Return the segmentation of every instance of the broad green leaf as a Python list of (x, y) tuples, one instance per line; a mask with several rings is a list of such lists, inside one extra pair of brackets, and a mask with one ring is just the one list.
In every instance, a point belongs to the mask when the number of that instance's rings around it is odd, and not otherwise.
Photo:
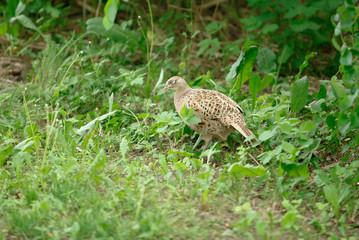
[(346, 48), (345, 48), (343, 52), (342, 50), (342, 54), (340, 58), (340, 64), (343, 65), (347, 66), (348, 65), (352, 65), (353, 59), (353, 55), (351, 51)]
[(258, 138), (261, 141), (265, 141), (270, 138), (276, 135), (277, 132), (276, 129), (272, 129), (274, 130), (269, 130), (262, 132)]
[(102, 21), (102, 23), (105, 29), (107, 30), (111, 29), (114, 24), (115, 23), (111, 23), (108, 19), (109, 18), (104, 17)]
[[(222, 47), (221, 50), (222, 53), (232, 53), (236, 55), (237, 56), (240, 52), (240, 44), (246, 40), (239, 38), (241, 39), (238, 39)], [(225, 57), (224, 60), (228, 58), (226, 57)]]
[(327, 93), (327, 91), (324, 85), (322, 84), (321, 83), (320, 87), (317, 98), (318, 98), (318, 100), (322, 99), (326, 99)]
[(284, 18), (287, 19), (291, 19), (303, 13), (303, 9), (302, 5), (299, 5), (295, 8), (291, 8), (284, 14)]
[(338, 214), (339, 206), (339, 196), (337, 188), (333, 185), (327, 185), (326, 187), (325, 185), (323, 189), (324, 193), (324, 194), (328, 202), (333, 206), (335, 214)]
[(309, 147), (308, 149), (309, 151), (313, 151), (317, 149), (318, 149), (318, 146), (319, 148), (321, 141), (322, 143), (322, 140), (317, 138), (317, 140), (316, 138), (313, 142)]
[(6, 145), (8, 146), (0, 146), (0, 166), (1, 168), (6, 161), (11, 155), (12, 152), (14, 148), (14, 146), (10, 145)]
[(97, 35), (102, 36), (109, 38), (114, 41), (118, 42), (122, 42), (124, 43), (126, 42), (139, 41), (139, 37), (140, 38), (138, 33), (130, 30), (119, 25), (115, 23), (113, 25), (109, 30), (106, 30), (103, 24), (103, 18), (97, 17), (99, 18), (92, 18), (86, 21), (86, 31), (89, 33), (93, 33)]
[(8, 25), (7, 22), (4, 22), (0, 24), (0, 35), (5, 35), (6, 34), (8, 29)]
[(273, 51), (268, 48), (259, 48), (257, 59), (258, 68), (259, 68), (261, 72), (265, 74), (275, 71), (277, 67), (276, 64), (276, 57)]
[(27, 125), (24, 130), (24, 133), (26, 137), (34, 137), (36, 132), (38, 131), (37, 126), (33, 124), (29, 124), (31, 125)]
[(187, 117), (194, 113), (194, 109), (192, 108), (188, 109), (186, 105), (184, 105), (183, 108), (182, 108), (180, 113), (182, 117)]
[(33, 30), (37, 30), (37, 29), (36, 25), (32, 22), (32, 20), (28, 18), (28, 17), (22, 14), (20, 15), (15, 17), (10, 20), (10, 22), (15, 22), (17, 20), (25, 27)]
[(256, 97), (256, 95), (260, 92), (261, 88), (261, 83), (260, 76), (258, 74), (254, 74), (253, 76), (252, 74), (249, 84), (249, 90), (252, 96), (253, 101), (255, 101)]
[(31, 154), (27, 152), (20, 152), (15, 154), (11, 160), (11, 165), (13, 169), (13, 171), (15, 170), (17, 175), (21, 174), (21, 170), (25, 170), (26, 164), (26, 162), (29, 163), (31, 158), (32, 158)]
[(348, 184), (346, 184), (340, 188), (339, 191), (339, 201), (338, 199), (339, 204), (349, 196), (352, 191), (352, 186)]
[(185, 104), (180, 112), (183, 120), (184, 121), (189, 124), (197, 124), (201, 122), (201, 120), (197, 117), (194, 114), (194, 109), (192, 108), (188, 109)]
[(168, 152), (168, 154), (173, 155), (178, 155), (190, 158), (193, 157), (193, 153), (191, 153), (184, 151), (179, 151), (170, 149)]
[(350, 31), (354, 23), (352, 16), (349, 10), (348, 9), (347, 7), (341, 15), (341, 26), (343, 30)]
[(256, 56), (258, 52), (258, 47), (256, 46), (251, 46), (247, 48), (244, 48), (247, 46), (243, 46), (242, 49), (241, 53), (236, 62), (231, 66), (230, 71), (227, 75), (226, 78), (227, 82), (228, 82), (237, 77), (241, 74), (241, 78), (245, 79), (247, 78), (248, 80), (249, 76), (248, 76), (251, 72)]
[(353, 104), (358, 95), (359, 90), (357, 90), (354, 95), (346, 95), (344, 98), (340, 100), (338, 104), (340, 111), (344, 111), (350, 108)]
[(322, 107), (321, 106), (325, 101), (325, 99), (321, 99), (315, 102), (310, 104), (310, 107), (312, 111), (316, 113), (316, 112), (320, 112), (322, 111)]
[(201, 122), (201, 120), (197, 117), (193, 115), (194, 116), (192, 116), (187, 119), (187, 123), (190, 124), (197, 124)]
[(88, 170), (93, 169), (98, 169), (104, 167), (104, 166), (106, 163), (106, 155), (103, 149), (102, 148), (96, 156), (94, 160), (89, 167)]
[(177, 163), (173, 164), (173, 170), (179, 170), (183, 171), (183, 170), (187, 169), (188, 166), (184, 163), (182, 162), (175, 162)]
[(306, 121), (302, 123), (300, 127), (300, 130), (303, 132), (312, 131), (310, 130), (314, 129), (315, 125), (313, 121)]
[(103, 18), (97, 17), (99, 18), (91, 18), (86, 21), (86, 25), (87, 25), (86, 31), (89, 32), (94, 33), (100, 35), (104, 35), (105, 32), (107, 32), (103, 24)]
[(26, 28), (28, 28), (37, 31), (43, 38), (44, 36), (40, 29), (33, 23), (31, 19), (26, 16), (22, 14), (20, 15), (15, 17), (10, 20), (10, 22), (13, 22), (17, 20)]
[(159, 154), (159, 162), (162, 169), (165, 175), (166, 174), (170, 171), (169, 170), (167, 164), (166, 158), (165, 156), (161, 154), (160, 156)]
[(281, 225), (283, 229), (288, 229), (292, 228), (292, 227), (295, 223), (297, 219), (297, 215), (291, 211), (290, 211), (286, 213), (282, 219)]
[(260, 91), (262, 91), (270, 84), (274, 81), (274, 77), (273, 73), (271, 73), (264, 75), (264, 76), (261, 82), (261, 86)]
[(337, 80), (334, 76), (331, 81), (331, 86), (335, 97), (338, 99), (344, 98), (346, 95), (346, 91), (344, 86), (339, 82)]
[(295, 149), (294, 147), (291, 143), (284, 141), (283, 140), (282, 145), (283, 150), (284, 150), (290, 154), (294, 154), (293, 153)]
[(204, 56), (211, 56), (213, 55), (218, 51), (220, 47), (220, 43), (218, 39), (219, 38), (210, 39), (212, 38), (207, 38), (198, 43), (197, 46), (201, 47), (200, 48), (197, 53), (197, 57), (201, 55), (202, 54), (204, 54)]
[(19, 1), (19, 2), (16, 8), (15, 12), (15, 16), (18, 16), (25, 10), (26, 6), (26, 5), (21, 2), (23, 1)]
[(4, 2), (6, 2), (6, 6), (5, 4), (7, 10), (10, 14), (10, 17), (12, 17), (16, 16), (16, 10), (19, 4), (20, 0), (8, 0)]
[(290, 106), (292, 111), (297, 113), (301, 111), (304, 107), (307, 101), (308, 93), (308, 80), (306, 76), (305, 76), (300, 79), (296, 80), (291, 89), (291, 102)]
[(91, 140), (98, 128), (99, 124), (99, 122), (97, 121), (95, 121), (94, 124), (89, 130), (88, 134), (84, 135), (86, 134), (82, 135), (85, 136), (85, 137), (82, 143), (81, 147), (82, 149), (86, 149), (90, 140)]
[(241, 23), (243, 23), (247, 31), (252, 31), (258, 29), (262, 24), (262, 22), (259, 18), (259, 16), (256, 16), (252, 14), (247, 18), (243, 18), (239, 19)]
[(308, 29), (314, 30), (318, 30), (320, 27), (320, 25), (319, 25), (315, 22), (307, 20), (300, 20), (292, 19), (289, 24), (292, 29), (296, 32), (301, 32)]
[(280, 145), (278, 145), (274, 150), (268, 151), (261, 155), (260, 161), (262, 164), (266, 164), (270, 162), (271, 160), (276, 158), (282, 151), (282, 146)]
[(267, 174), (267, 172), (265, 168), (261, 165), (257, 166), (250, 165), (248, 164), (244, 166), (238, 163), (233, 163), (228, 170), (229, 173), (235, 175), (253, 177), (261, 177)]
[(176, 113), (172, 112), (170, 112), (164, 111), (152, 117), (159, 123), (166, 123), (170, 125), (180, 124), (181, 120), (177, 115)]
[(229, 72), (226, 77), (226, 81), (229, 82), (237, 76), (237, 72), (236, 70), (239, 66), (243, 60), (244, 56), (244, 52), (242, 50), (240, 55), (234, 64), (232, 64), (232, 65)]
[(309, 63), (309, 59), (314, 57), (317, 53), (315, 52), (311, 52), (311, 54), (306, 56), (304, 62), (300, 65), (298, 74), (296, 74), (295, 78), (296, 80), (300, 78), (299, 77), (301, 76), (303, 70), (307, 67)]
[(160, 73), (159, 78), (153, 90), (157, 89), (163, 81), (164, 77), (164, 70), (165, 69), (161, 68), (161, 72)]
[(123, 158), (124, 158), (129, 149), (129, 143), (127, 139), (126, 138), (122, 138), (120, 145), (120, 151)]
[(280, 129), (285, 133), (291, 134), (290, 133), (292, 132), (294, 127), (287, 123), (283, 123), (279, 125)]
[(351, 87), (353, 86), (359, 77), (359, 71), (355, 69), (358, 67), (354, 65), (345, 65), (344, 68), (344, 73), (342, 79), (345, 85), (350, 88)]
[(46, 3), (44, 7), (45, 11), (46, 12), (50, 14), (51, 18), (55, 19), (59, 18), (59, 17), (63, 11), (63, 10), (59, 8), (56, 5), (56, 7), (52, 5), (51, 1), (46, 1)]
[(211, 35), (219, 31), (224, 25), (227, 21), (226, 19), (222, 21), (221, 21), (219, 25), (218, 23), (214, 21), (210, 23), (205, 26), (205, 30)]
[(329, 128), (331, 129), (335, 129), (336, 127), (336, 118), (332, 115), (328, 115), (326, 118), (326, 122)]
[(147, 118), (151, 117), (151, 114), (149, 113), (142, 113), (138, 115), (137, 118), (140, 119)]
[(335, 44), (335, 48), (337, 48), (340, 52), (340, 47), (335, 38), (336, 37), (341, 35), (342, 31), (341, 26), (341, 22), (337, 23), (337, 24), (334, 31), (334, 35), (332, 39), (331, 39), (333, 43), (334, 46)]
[(242, 46), (242, 51), (247, 51), (248, 49), (253, 47), (257, 45), (257, 43), (252, 41), (249, 41), (245, 42)]
[(79, 129), (75, 129), (74, 132), (79, 135), (84, 135), (85, 131), (93, 129), (97, 121), (101, 121), (112, 115), (118, 111), (116, 110), (111, 112), (110, 112), (101, 116), (96, 118), (84, 126), (83, 126)]
[(130, 85), (132, 86), (137, 85), (141, 85), (139, 86), (143, 85), (144, 81), (144, 77), (143, 76), (139, 76), (131, 80)]
[(351, 122), (346, 112), (340, 112), (340, 115), (339, 113), (337, 124), (338, 124), (338, 128), (341, 133), (341, 134), (345, 135), (350, 126)]
[(77, 84), (79, 80), (80, 79), (76, 76), (69, 76), (65, 78), (63, 82), (63, 85), (68, 85), (68, 86)]
[(110, 5), (106, 4), (107, 9), (106, 7), (105, 10), (106, 16), (109, 21), (109, 22), (114, 23), (116, 17), (117, 11), (117, 5), (115, 0), (114, 3), (108, 4)]
[(322, 170), (314, 170), (314, 171), (316, 175), (314, 178), (314, 182), (320, 186), (327, 185), (329, 185), (331, 183), (331, 179), (328, 177), (327, 173), (326, 173)]
[(355, 8), (354, 1), (352, 0), (344, 0), (344, 5), (346, 9), (347, 10), (349, 11), (351, 16), (354, 16), (355, 14)]
[(267, 236), (268, 230), (268, 224), (266, 220), (259, 219), (256, 223), (256, 230), (259, 235), (264, 239), (264, 237), (262, 236)]
[(198, 51), (197, 52), (197, 57), (199, 56), (206, 50), (210, 47), (212, 39), (208, 38), (207, 38), (203, 40), (198, 43), (197, 46), (200, 47)]
[[(353, 111), (350, 114), (350, 118), (352, 127), (355, 128), (359, 128), (359, 111)], [(359, 110), (359, 108), (357, 109)]]
[(299, 15), (304, 14), (309, 17), (316, 13), (319, 9), (317, 7), (313, 7), (302, 5), (297, 5), (296, 7), (292, 8), (290, 8), (284, 16), (284, 18), (288, 19), (292, 19)]
[(24, 151), (28, 148), (32, 146), (35, 142), (35, 137), (32, 137), (28, 138), (24, 140), (18, 144), (14, 147), (14, 150), (23, 151)]
[(278, 58), (278, 63), (281, 64), (285, 63), (291, 55), (292, 55), (293, 51), (292, 47), (288, 45), (285, 45), (279, 57)]
[(301, 142), (300, 148), (303, 149), (307, 149), (309, 150), (310, 148), (315, 149), (317, 148), (318, 142), (318, 141), (313, 142), (315, 141), (311, 138), (307, 138), (307, 140), (303, 140), (303, 142)]
[(267, 24), (262, 28), (261, 32), (264, 34), (267, 34), (275, 31), (280, 28), (279, 27), (277, 24)]
[(218, 38), (214, 38), (211, 43), (211, 47), (204, 53), (204, 56), (214, 56), (216, 52), (218, 52), (220, 48), (221, 44)]
[(289, 160), (281, 160), (283, 161), (280, 166), (289, 176), (294, 177), (303, 177), (308, 178), (309, 176), (309, 170), (307, 165), (305, 164), (293, 162)]
[(114, 24), (114, 22), (116, 17), (119, 0), (108, 0), (104, 8), (104, 12), (105, 16), (103, 18), (103, 25), (107, 31), (108, 30), (111, 29)]
[(251, 204), (248, 202), (246, 202), (241, 205), (235, 207), (234, 210), (236, 212), (247, 212), (251, 210)]
[(336, 9), (341, 3), (341, 1), (334, 0), (330, 0), (325, 3), (329, 5), (326, 5), (330, 8), (328, 9)]
[[(333, 45), (337, 51), (341, 51), (340, 45), (338, 43), (334, 35), (332, 39), (331, 40), (331, 41)], [(339, 34), (340, 36), (340, 33)]]
[(245, 48), (242, 48), (242, 51), (239, 57), (236, 62), (232, 65), (230, 71), (226, 77), (226, 79), (228, 82), (235, 78), (236, 80), (233, 85), (233, 88), (237, 90), (237, 93), (242, 85), (242, 84), (250, 78), (254, 64), (258, 51), (258, 47), (256, 46), (251, 46), (246, 49), (248, 50), (243, 50)]

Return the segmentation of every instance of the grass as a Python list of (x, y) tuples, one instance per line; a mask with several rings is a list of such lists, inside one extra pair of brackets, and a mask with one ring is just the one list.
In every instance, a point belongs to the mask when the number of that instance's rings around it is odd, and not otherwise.
[[(313, 228), (308, 227), (308, 222), (297, 212), (296, 232), (289, 226), (288, 231), (279, 227), (286, 212), (273, 194), (272, 184), (263, 180), (235, 179), (223, 170), (198, 161), (196, 166), (190, 163), (191, 159), (176, 160), (164, 155), (155, 156), (146, 161), (143, 156), (138, 156), (131, 160), (124, 160), (115, 152), (110, 160), (102, 150), (96, 156), (89, 153), (76, 156), (49, 156), (49, 165), (42, 172), (40, 166), (30, 156), (31, 168), (22, 170), (20, 175), (11, 174), (7, 171), (2, 172), (3, 193), (2, 212), (3, 225), (12, 228), (2, 232), (6, 237), (19, 236), (26, 238), (103, 238), (126, 239), (132, 238), (169, 239), (209, 239), (220, 238), (235, 239), (240, 233), (245, 238), (273, 238), (288, 236), (293, 238), (309, 236), (316, 233)], [(159, 163), (160, 159), (167, 160), (169, 170), (166, 175)], [(182, 166), (176, 170), (176, 165)], [(254, 224), (255, 228), (250, 227)]]
[[(135, 31), (131, 21), (125, 21), (109, 32), (101, 32), (102, 22), (95, 19), (87, 23), (87, 34), (72, 34), (70, 40), (58, 33), (56, 42), (45, 35), (47, 48), (38, 53), (28, 53), (36, 56), (31, 74), (16, 87), (0, 82), (0, 239), (311, 239), (358, 239), (359, 203), (358, 187), (359, 177), (358, 145), (357, 128), (354, 123), (358, 107), (347, 105), (343, 95), (355, 94), (342, 81), (335, 76), (330, 80), (320, 80), (303, 76), (279, 76), (279, 70), (285, 62), (281, 62), (277, 68), (275, 56), (271, 49), (258, 48), (260, 52), (273, 53), (274, 58), (266, 58), (266, 54), (257, 55), (257, 45), (245, 43), (246, 48), (242, 51), (245, 61), (237, 60), (237, 67), (210, 64), (218, 61), (217, 54), (227, 59), (238, 55), (240, 39), (220, 53), (223, 22), (205, 25), (210, 30), (197, 45), (193, 11), (188, 17), (191, 35), (183, 31), (184, 43), (178, 47), (178, 38), (159, 35), (155, 8), (147, 1), (150, 11), (148, 30), (144, 19)], [(197, 134), (187, 127), (175, 111), (172, 101), (173, 93), (162, 92), (166, 78), (182, 72), (191, 86), (218, 90), (234, 98), (244, 110), (246, 121), (259, 140), (253, 147), (244, 142), (239, 133), (232, 134), (228, 140), (212, 144), (205, 153), (200, 150), (202, 143)], [(201, 61), (212, 67), (203, 75), (198, 74), (205, 68)], [(300, 65), (300, 74), (307, 67), (310, 55), (304, 64)], [(201, 46), (202, 54), (189, 55)], [(231, 71), (234, 79), (222, 80)], [(255, 72), (260, 68), (270, 72), (252, 73), (253, 66)], [(236, 78), (241, 88), (234, 87)], [(173, 13), (178, 20), (182, 15)], [(96, 29), (99, 36), (92, 34)], [(169, 32), (176, 30), (169, 26)], [(315, 87), (308, 91), (308, 85)], [(165, 15), (161, 21), (167, 22)]]
[[(1, 130), (2, 155), (7, 147), (26, 139), (25, 145), (17, 145), (6, 157), (5, 164), (0, 170), (0, 179), (2, 188), (0, 202), (0, 226), (2, 239), (138, 239), (278, 239), (282, 238), (297, 239), (358, 236), (356, 230), (345, 224), (346, 219), (336, 218), (330, 207), (316, 191), (316, 187), (305, 182), (299, 182), (295, 188), (276, 182), (274, 172), (258, 178), (238, 177), (227, 170), (233, 163), (238, 161), (250, 163), (251, 159), (225, 148), (219, 144), (212, 146), (212, 150), (223, 152), (214, 155), (214, 161), (204, 162), (203, 158), (194, 157), (192, 149), (197, 136), (185, 131), (184, 125), (175, 114), (173, 108), (167, 103), (169, 96), (159, 96), (162, 100), (157, 102), (144, 98), (139, 85), (131, 90), (139, 96), (133, 99), (126, 88), (109, 98), (97, 99), (95, 106), (85, 105), (88, 110), (86, 115), (74, 114), (80, 101), (75, 101), (60, 92), (58, 100), (51, 106), (41, 100), (35, 88), (22, 91), (6, 87), (1, 92), (2, 105)], [(83, 86), (77, 86), (77, 91), (83, 88), (87, 91), (87, 83), (83, 82)], [(91, 126), (87, 123), (96, 118), (100, 119)], [(110, 109), (117, 111), (109, 116)], [(109, 91), (99, 96), (109, 96)], [(135, 101), (138, 105), (131, 105)]]

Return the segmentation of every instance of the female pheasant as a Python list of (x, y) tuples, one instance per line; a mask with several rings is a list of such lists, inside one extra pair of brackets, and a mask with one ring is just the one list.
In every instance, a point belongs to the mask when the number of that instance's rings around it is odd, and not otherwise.
[(213, 138), (219, 138), (226, 140), (230, 133), (236, 130), (240, 132), (246, 139), (253, 134), (247, 127), (242, 114), (243, 112), (241, 108), (234, 100), (219, 92), (211, 90), (201, 89), (193, 89), (188, 85), (184, 79), (178, 76), (173, 76), (167, 82), (164, 91), (171, 89), (175, 91), (174, 102), (175, 108), (179, 115), (184, 105), (189, 109), (194, 108), (194, 115), (202, 121), (198, 124), (188, 124), (188, 126), (203, 136), (206, 143), (204, 149), (205, 151)]

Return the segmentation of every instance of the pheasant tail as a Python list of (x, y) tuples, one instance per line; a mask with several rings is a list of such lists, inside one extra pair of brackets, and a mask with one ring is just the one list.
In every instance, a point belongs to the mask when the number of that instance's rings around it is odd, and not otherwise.
[[(230, 124), (246, 138), (248, 138), (250, 136), (254, 134), (244, 125), (237, 123), (232, 123), (234, 124)], [(253, 143), (257, 140), (255, 138), (251, 140), (251, 143)]]

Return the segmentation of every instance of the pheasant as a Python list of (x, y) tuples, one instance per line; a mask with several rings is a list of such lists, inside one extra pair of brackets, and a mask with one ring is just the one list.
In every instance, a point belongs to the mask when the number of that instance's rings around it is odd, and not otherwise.
[(223, 94), (214, 90), (198, 89), (192, 89), (183, 78), (176, 76), (172, 76), (166, 83), (164, 90), (165, 93), (169, 89), (175, 90), (174, 102), (175, 108), (179, 115), (184, 105), (189, 109), (194, 108), (194, 115), (202, 121), (197, 124), (186, 124), (191, 128), (202, 135), (203, 139), (206, 143), (203, 149), (205, 151), (213, 138), (219, 138), (226, 140), (229, 134), (237, 130), (246, 138), (254, 134), (247, 128), (243, 115), (243, 112), (240, 106), (235, 101)]

